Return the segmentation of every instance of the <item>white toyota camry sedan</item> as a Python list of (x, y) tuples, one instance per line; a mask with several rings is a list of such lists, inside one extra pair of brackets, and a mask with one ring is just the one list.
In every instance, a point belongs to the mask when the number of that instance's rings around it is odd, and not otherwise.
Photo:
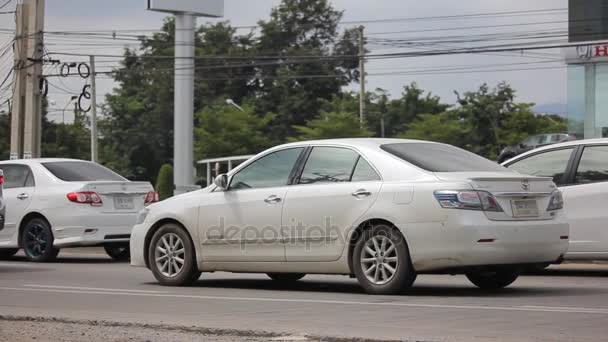
[(158, 196), (149, 182), (131, 182), (114, 172), (98, 164), (86, 161), (66, 159), (33, 159), (5, 161), (0, 162), (0, 168), (4, 173), (4, 198), (6, 206), (5, 228), (0, 231), (0, 258), (12, 256), (22, 247), (28, 260), (42, 262), (54, 260), (61, 248), (91, 246), (104, 246), (107, 253), (113, 258), (119, 260), (129, 259), (128, 244), (132, 227), (136, 220), (137, 214), (145, 205), (158, 201)]
[(408, 289), (420, 273), (465, 274), (477, 287), (494, 289), (505, 287), (515, 281), (523, 267), (560, 260), (568, 248), (569, 227), (562, 215), (562, 195), (550, 178), (523, 176), (476, 155), (452, 146), (430, 142), (394, 139), (344, 139), (293, 143), (272, 148), (250, 159), (226, 175), (218, 176), (212, 186), (152, 205), (141, 211), (131, 236), (131, 265), (148, 267), (161, 285), (177, 286), (192, 283), (204, 272), (218, 271), (264, 273), (278, 282), (295, 282), (308, 274), (340, 274), (355, 277), (366, 291), (373, 294), (393, 294)]

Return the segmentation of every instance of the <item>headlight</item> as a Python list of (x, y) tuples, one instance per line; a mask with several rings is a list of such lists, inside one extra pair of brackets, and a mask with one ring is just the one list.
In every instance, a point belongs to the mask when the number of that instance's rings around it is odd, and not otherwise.
[(142, 224), (145, 220), (149, 212), (149, 210), (148, 208), (144, 208), (138, 213), (136, 221), (136, 225)]
[(547, 211), (550, 211), (559, 210), (563, 209), (564, 203), (562, 194), (560, 190), (556, 190), (552, 193), (551, 197)]

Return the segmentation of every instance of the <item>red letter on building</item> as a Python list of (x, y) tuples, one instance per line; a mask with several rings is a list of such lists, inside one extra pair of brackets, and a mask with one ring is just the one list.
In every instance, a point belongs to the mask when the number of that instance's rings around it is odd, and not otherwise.
[(605, 45), (601, 46), (596, 46), (595, 49), (595, 57), (608, 57), (608, 45)]

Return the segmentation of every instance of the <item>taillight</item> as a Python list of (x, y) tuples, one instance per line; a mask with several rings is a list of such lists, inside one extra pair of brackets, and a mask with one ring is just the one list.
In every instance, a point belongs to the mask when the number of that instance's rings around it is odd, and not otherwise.
[(439, 203), (443, 208), (454, 209), (459, 209), (476, 210), (492, 212), (504, 212), (492, 194), (491, 193), (484, 191), (467, 190), (459, 191), (446, 190), (444, 191), (435, 191), (434, 194)]
[(560, 190), (555, 190), (552, 194), (550, 200), (547, 210), (548, 211), (552, 211), (559, 210), (563, 209), (564, 205), (564, 202), (562, 194)]
[(2, 175), (0, 175), (0, 184), (1, 186), (4, 182), (4, 176)]
[(146, 194), (145, 200), (145, 204), (150, 204), (154, 203), (159, 202), (159, 195), (157, 192), (151, 191)]
[(95, 192), (73, 192), (68, 194), (67, 193), (67, 198), (72, 202), (83, 204), (89, 204), (92, 206), (100, 206), (104, 204), (100, 196)]

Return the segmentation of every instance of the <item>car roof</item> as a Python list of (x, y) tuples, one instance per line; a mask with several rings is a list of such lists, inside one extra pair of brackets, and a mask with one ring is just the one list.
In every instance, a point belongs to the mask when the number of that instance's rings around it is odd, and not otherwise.
[(557, 149), (567, 147), (573, 147), (585, 145), (608, 144), (608, 138), (600, 138), (596, 139), (590, 139), (570, 141), (561, 143), (553, 144), (534, 149), (525, 153), (519, 155), (511, 159), (504, 162), (503, 165), (508, 163), (513, 160), (520, 159), (529, 155), (548, 150)]
[(0, 161), (0, 165), (3, 164), (19, 163), (20, 164), (28, 164), (26, 165), (33, 164), (43, 163), (54, 162), (91, 162), (82, 160), (65, 158), (35, 158), (33, 159), (24, 159), (8, 160)]
[(406, 139), (386, 138), (343, 138), (341, 139), (333, 139), (317, 140), (303, 141), (285, 144), (276, 147), (292, 147), (314, 145), (322, 145), (326, 144), (331, 145), (341, 145), (355, 147), (377, 147), (381, 145), (387, 144), (404, 143), (421, 143), (440, 144), (435, 142), (427, 141)]

